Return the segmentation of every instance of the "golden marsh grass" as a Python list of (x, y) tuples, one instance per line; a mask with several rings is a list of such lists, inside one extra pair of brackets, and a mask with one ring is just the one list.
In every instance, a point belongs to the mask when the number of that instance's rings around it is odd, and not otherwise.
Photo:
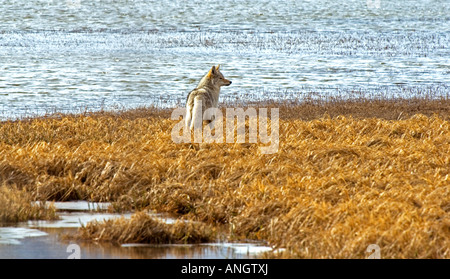
[[(115, 210), (154, 210), (173, 213), (188, 219), (205, 223), (208, 227), (183, 228), (184, 235), (172, 237), (173, 227), (158, 224), (139, 213), (131, 219), (90, 223), (80, 230), (82, 238), (121, 242), (129, 240), (152, 243), (152, 236), (173, 243), (188, 241), (186, 235), (195, 235), (193, 242), (213, 240), (216, 226), (231, 240), (246, 239), (263, 240), (274, 246), (286, 248), (286, 252), (276, 257), (323, 258), (365, 258), (367, 245), (379, 244), (382, 258), (450, 258), (450, 148), (449, 101), (431, 105), (432, 109), (422, 111), (408, 108), (408, 104), (378, 104), (372, 103), (353, 105), (359, 109), (353, 114), (337, 107), (323, 111), (323, 107), (280, 105), (280, 146), (277, 153), (264, 155), (259, 152), (258, 144), (204, 144), (194, 148), (187, 144), (175, 144), (171, 138), (171, 130), (177, 121), (170, 120), (170, 110), (140, 109), (123, 112), (109, 112), (80, 115), (64, 115), (0, 123), (0, 181), (4, 186), (0, 190), (1, 204), (12, 199), (8, 189), (14, 187), (30, 196), (29, 200), (72, 200), (111, 201)], [(159, 235), (147, 226), (158, 228), (166, 233)], [(301, 115), (317, 115), (306, 119)]]
[(191, 243), (201, 243), (213, 241), (216, 235), (215, 230), (206, 224), (193, 222), (178, 221), (173, 224), (167, 224), (160, 220), (154, 218), (144, 212), (139, 212), (132, 215), (131, 219), (120, 218), (101, 221), (93, 221), (80, 228), (78, 234), (74, 237), (81, 240), (92, 240), (100, 242), (109, 242), (123, 244), (123, 243), (168, 244)]
[(4, 185), (0, 187), (0, 223), (8, 223), (25, 221), (35, 219), (48, 219), (50, 220), (58, 218), (54, 206), (47, 203), (33, 203), (32, 194), (28, 191), (17, 189), (17, 187), (10, 185), (8, 186)]

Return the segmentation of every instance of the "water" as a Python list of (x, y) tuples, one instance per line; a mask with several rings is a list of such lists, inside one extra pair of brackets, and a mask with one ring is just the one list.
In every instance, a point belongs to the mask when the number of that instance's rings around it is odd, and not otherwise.
[(80, 112), (88, 110), (132, 108), (142, 106), (169, 106), (182, 105), (187, 94), (212, 65), (222, 63), (222, 72), (233, 81), (233, 85), (222, 90), (221, 100), (255, 100), (299, 98), (312, 92), (324, 97), (337, 96), (352, 97), (357, 92), (364, 97), (407, 97), (428, 94), (448, 97), (450, 69), (450, 2), (446, 0), (415, 0), (393, 1), (380, 0), (292, 1), (252, 1), (248, 0), (196, 1), (169, 1), (165, 2), (144, 0), (0, 0), (0, 118), (4, 119), (55, 112)]
[[(154, 245), (130, 243), (119, 245), (108, 243), (101, 243), (81, 242), (65, 240), (62, 236), (76, 233), (77, 228), (94, 220), (100, 221), (120, 217), (130, 218), (132, 213), (120, 214), (106, 213), (109, 203), (91, 203), (83, 201), (75, 201), (73, 202), (54, 202), (55, 207), (58, 211), (59, 220), (49, 221), (43, 220), (23, 222), (13, 226), (0, 226), (0, 259), (41, 259), (45, 258), (58, 259), (68, 258), (74, 252), (69, 245), (75, 244), (79, 246), (80, 258), (186, 258), (254, 258), (264, 252), (272, 251), (271, 247), (265, 246), (260, 243), (228, 243), (224, 242), (195, 244), (168, 244)], [(152, 216), (169, 224), (173, 223), (177, 220), (163, 214), (151, 213)]]

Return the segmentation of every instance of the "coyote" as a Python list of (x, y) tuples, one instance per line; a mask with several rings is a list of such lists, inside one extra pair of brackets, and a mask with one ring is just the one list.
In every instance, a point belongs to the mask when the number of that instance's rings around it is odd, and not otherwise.
[[(191, 130), (193, 130), (195, 121), (201, 121), (203, 118), (205, 110), (209, 108), (216, 108), (218, 104), (219, 95), (221, 86), (229, 86), (232, 82), (229, 80), (224, 78), (223, 74), (219, 70), (220, 65), (216, 66), (218, 67), (213, 66), (210, 70), (200, 81), (196, 88), (189, 93), (187, 97), (186, 104), (186, 127)], [(212, 120), (208, 115), (205, 120)]]

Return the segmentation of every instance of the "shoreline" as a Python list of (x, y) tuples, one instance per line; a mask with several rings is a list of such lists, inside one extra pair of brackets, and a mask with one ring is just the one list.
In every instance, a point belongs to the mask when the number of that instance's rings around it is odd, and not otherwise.
[[(333, 118), (339, 116), (351, 116), (358, 119), (367, 118), (377, 118), (389, 120), (397, 120), (406, 119), (416, 114), (422, 114), (428, 116), (436, 114), (445, 119), (450, 119), (450, 97), (422, 98), (416, 98), (368, 99), (364, 98), (350, 99), (335, 98), (325, 99), (318, 99), (308, 98), (304, 100), (268, 101), (256, 101), (244, 102), (236, 101), (219, 104), (224, 113), (226, 107), (235, 108), (280, 108), (280, 119), (296, 119), (307, 121), (321, 118), (325, 116)], [(131, 120), (138, 118), (165, 118), (169, 119), (173, 110), (178, 107), (162, 108), (151, 106), (143, 107), (116, 109), (103, 109), (92, 111), (87, 110), (75, 113), (55, 112), (42, 115), (26, 115), (22, 116), (17, 119), (9, 119), (0, 121), (0, 123), (9, 122), (26, 121), (36, 119), (71, 117), (82, 116), (97, 117), (104, 116), (125, 118)]]

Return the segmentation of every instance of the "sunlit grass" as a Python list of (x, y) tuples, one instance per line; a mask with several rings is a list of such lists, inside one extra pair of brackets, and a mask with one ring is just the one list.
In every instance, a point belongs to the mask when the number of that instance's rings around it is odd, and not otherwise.
[[(323, 104), (280, 104), (280, 147), (277, 153), (264, 155), (259, 152), (259, 144), (204, 144), (194, 147), (189, 144), (174, 144), (170, 133), (176, 121), (170, 120), (170, 110), (142, 109), (120, 112), (107, 112), (82, 115), (66, 115), (0, 123), (0, 182), (6, 185), (0, 191), (0, 199), (10, 202), (16, 194), (8, 194), (13, 184), (32, 200), (74, 200), (111, 201), (116, 211), (150, 209), (170, 213), (215, 227), (225, 228), (225, 235), (232, 240), (245, 239), (266, 240), (269, 244), (288, 249), (277, 257), (334, 258), (367, 258), (366, 247), (371, 244), (380, 245), (382, 258), (450, 258), (450, 133), (448, 101), (438, 103), (379, 103), (375, 102)], [(156, 235), (148, 226), (157, 226), (146, 216), (138, 214), (130, 220), (123, 219), (87, 224), (80, 233), (86, 238), (118, 242), (134, 241), (150, 243)], [(179, 243), (199, 228), (183, 228), (181, 236), (172, 237), (173, 227), (162, 226), (164, 242)], [(208, 229), (192, 242), (212, 240), (202, 236), (211, 235)], [(9, 207), (2, 201), (0, 207)]]
[(201, 223), (178, 221), (173, 224), (167, 224), (151, 216), (144, 212), (140, 212), (133, 215), (131, 219), (121, 218), (113, 219), (102, 221), (93, 221), (80, 228), (78, 234), (74, 237), (81, 240), (92, 240), (100, 242), (109, 242), (122, 244), (125, 243), (165, 244), (203, 243), (214, 241), (216, 234), (213, 228), (207, 225)]
[(33, 203), (32, 200), (31, 193), (26, 191), (17, 189), (17, 187), (10, 185), (8, 186), (4, 185), (0, 187), (0, 224), (24, 221), (32, 219), (57, 219), (56, 210), (53, 205), (48, 205), (48, 203)]

